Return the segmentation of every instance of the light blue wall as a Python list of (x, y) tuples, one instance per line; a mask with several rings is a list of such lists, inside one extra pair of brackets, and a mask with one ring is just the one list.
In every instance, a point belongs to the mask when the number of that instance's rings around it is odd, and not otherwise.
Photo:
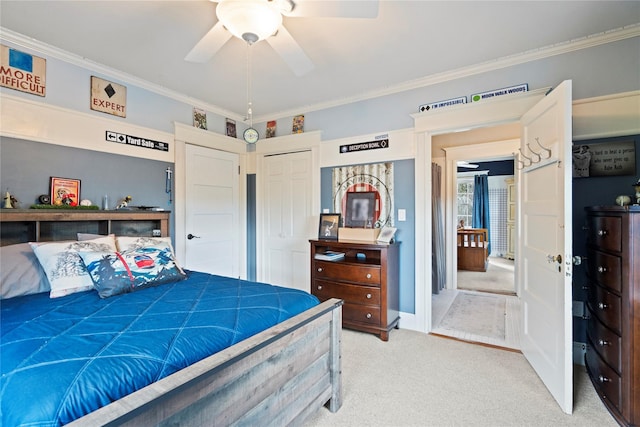
[[(564, 80), (573, 79), (573, 99), (580, 99), (630, 91), (640, 89), (640, 39), (636, 38), (624, 40), (497, 70), (400, 93), (324, 110), (305, 113), (305, 130), (322, 130), (322, 139), (328, 140), (363, 135), (383, 133), (393, 130), (413, 127), (413, 120), (409, 115), (417, 113), (419, 105), (523, 83), (528, 83), (530, 90), (547, 87), (555, 87)], [(278, 123), (291, 123), (291, 118), (278, 119)]]
[[(400, 278), (399, 282), (400, 302), (400, 311), (407, 313), (415, 313), (415, 226), (416, 222), (415, 213), (415, 187), (414, 183), (415, 169), (415, 160), (403, 160), (394, 162), (394, 203), (397, 219), (397, 209), (406, 209), (406, 221), (401, 222), (396, 219), (395, 226), (397, 230), (395, 239), (400, 242), (400, 264), (399, 268)], [(332, 173), (333, 167), (321, 168), (321, 209), (328, 209), (332, 212), (333, 202)]]

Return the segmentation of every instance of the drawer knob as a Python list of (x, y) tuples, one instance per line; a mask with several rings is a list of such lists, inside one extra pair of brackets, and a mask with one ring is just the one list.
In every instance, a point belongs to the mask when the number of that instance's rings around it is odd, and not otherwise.
[(607, 307), (608, 309), (608, 305), (604, 303), (600, 302), (599, 304), (598, 302), (598, 308), (602, 310), (606, 309)]
[(597, 234), (599, 235), (597, 236), (603, 236), (603, 237), (608, 235), (608, 231), (606, 230), (598, 230)]
[(603, 273), (607, 272), (607, 268), (603, 266), (599, 266), (597, 269), (597, 270), (599, 273)]
[(322, 272), (323, 270), (324, 269), (320, 267), (316, 270), (319, 272)]
[(318, 286), (317, 287), (318, 290), (322, 290), (323, 288), (324, 287), (320, 285)]
[(366, 276), (367, 279), (370, 279), (372, 277), (370, 273), (369, 272)]
[(371, 319), (372, 315), (371, 313), (367, 313), (366, 316), (367, 319)]
[(366, 293), (366, 298), (369, 299), (373, 298), (372, 297), (372, 294), (368, 293), (367, 295)]
[(601, 338), (598, 342), (599, 345), (601, 346), (605, 346), (610, 345), (610, 342), (602, 339)]
[(602, 375), (599, 375), (598, 378), (599, 382), (602, 383), (609, 382), (610, 380), (610, 379)]

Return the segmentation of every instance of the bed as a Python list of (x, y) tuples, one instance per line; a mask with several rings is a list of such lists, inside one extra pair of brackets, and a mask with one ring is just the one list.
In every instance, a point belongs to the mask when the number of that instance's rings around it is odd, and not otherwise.
[(486, 272), (488, 257), (488, 229), (481, 228), (477, 229), (457, 229), (457, 248), (458, 270), (464, 270)]
[[(34, 284), (35, 293), (14, 295), (1, 301), (0, 348), (1, 357), (0, 400), (3, 425), (68, 425), (85, 426), (108, 425), (278, 425), (299, 424), (325, 404), (334, 413), (341, 405), (340, 339), (342, 301), (333, 299), (320, 304), (314, 296), (297, 290), (192, 271), (183, 271), (185, 277), (103, 297), (100, 291), (86, 290), (51, 298), (51, 293)], [(37, 263), (22, 244), (23, 266)], [(2, 247), (2, 268), (7, 267), (9, 247)], [(3, 287), (10, 281), (3, 270)]]

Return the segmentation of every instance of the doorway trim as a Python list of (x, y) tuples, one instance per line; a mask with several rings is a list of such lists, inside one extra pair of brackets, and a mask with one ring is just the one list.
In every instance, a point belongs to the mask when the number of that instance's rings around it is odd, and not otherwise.
[[(489, 159), (493, 160), (500, 159), (514, 159), (513, 153), (517, 151), (520, 146), (520, 138), (507, 140), (443, 148), (445, 152), (445, 188), (444, 197), (445, 225), (446, 265), (447, 289), (457, 289), (457, 261), (456, 234), (457, 190), (457, 161), (466, 160), (472, 162), (477, 162)], [(516, 282), (516, 290), (517, 292), (518, 287)]]
[(549, 92), (550, 88), (544, 88), (520, 94), (508, 95), (503, 97), (477, 103), (465, 104), (441, 110), (430, 111), (410, 115), (414, 120), (414, 129), (416, 140), (416, 174), (415, 178), (416, 200), (416, 217), (425, 219), (416, 223), (416, 251), (415, 310), (417, 327), (424, 332), (430, 332), (432, 328), (431, 283), (432, 268), (431, 229), (432, 222), (431, 211), (431, 174), (425, 172), (431, 170), (431, 157), (432, 136), (441, 134), (520, 121), (521, 116), (531, 108)]

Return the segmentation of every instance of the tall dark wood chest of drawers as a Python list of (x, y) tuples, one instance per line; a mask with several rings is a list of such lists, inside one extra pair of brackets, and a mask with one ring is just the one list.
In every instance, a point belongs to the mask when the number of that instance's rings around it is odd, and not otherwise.
[(640, 425), (640, 206), (625, 207), (587, 207), (588, 251), (587, 259), (589, 280), (588, 289), (588, 319), (586, 364), (590, 377), (599, 395), (611, 413), (621, 425)]
[[(311, 292), (322, 301), (332, 298), (344, 299), (343, 312), (343, 327), (376, 334), (384, 341), (388, 341), (390, 330), (398, 325), (399, 317), (399, 243), (381, 243), (343, 242), (311, 240)], [(316, 254), (321, 254), (327, 251), (345, 253), (344, 258), (333, 261), (316, 259)]]

